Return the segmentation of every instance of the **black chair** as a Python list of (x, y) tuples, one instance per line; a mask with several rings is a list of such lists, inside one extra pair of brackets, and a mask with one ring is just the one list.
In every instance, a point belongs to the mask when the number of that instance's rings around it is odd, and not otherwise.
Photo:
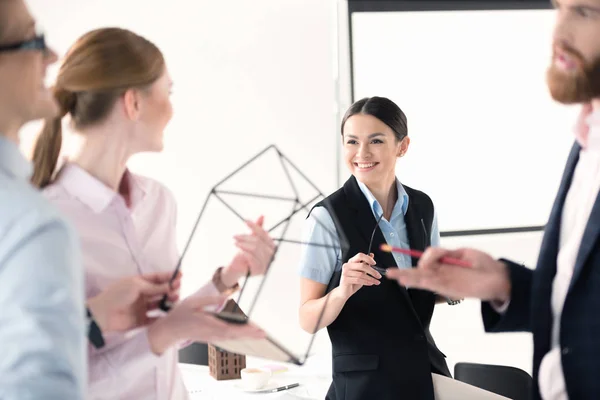
[(179, 350), (179, 362), (184, 363), (208, 366), (208, 344), (195, 342), (188, 346)]
[(520, 369), (514, 367), (460, 362), (455, 365), (454, 370), (454, 375), (455, 379), (480, 388), (509, 398), (515, 400), (530, 400), (531, 398), (533, 381), (531, 376), (526, 372)]

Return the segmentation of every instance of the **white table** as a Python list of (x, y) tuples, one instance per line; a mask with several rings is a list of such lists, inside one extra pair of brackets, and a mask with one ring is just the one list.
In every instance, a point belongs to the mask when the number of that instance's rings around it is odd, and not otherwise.
[[(271, 380), (282, 386), (294, 383), (300, 383), (299, 387), (275, 393), (246, 393), (236, 387), (242, 381), (234, 380), (218, 381), (211, 377), (207, 366), (203, 366), (180, 363), (180, 367), (184, 382), (192, 400), (215, 400), (234, 399), (238, 400), (249, 399), (289, 399), (308, 400), (316, 399), (320, 400), (324, 399), (331, 382), (331, 372), (327, 373), (320, 368), (310, 364), (300, 367), (284, 364), (288, 371), (274, 374)], [(267, 365), (284, 365), (263, 360), (247, 357), (247, 367), (261, 367)]]
[[(191, 400), (216, 400), (233, 399), (238, 400), (251, 399), (256, 400), (263, 399), (297, 400), (324, 400), (331, 382), (331, 372), (330, 359), (320, 358), (308, 359), (308, 363), (301, 367), (285, 365), (289, 371), (273, 375), (271, 380), (277, 382), (279, 387), (294, 383), (300, 383), (299, 387), (275, 393), (246, 393), (235, 386), (240, 384), (240, 380), (217, 381), (210, 376), (208, 367), (188, 364), (180, 364), (184, 382), (190, 394)], [(510, 400), (506, 398), (450, 378), (433, 375), (435, 395), (437, 400)], [(247, 357), (247, 367), (258, 367), (277, 364), (269, 361)]]

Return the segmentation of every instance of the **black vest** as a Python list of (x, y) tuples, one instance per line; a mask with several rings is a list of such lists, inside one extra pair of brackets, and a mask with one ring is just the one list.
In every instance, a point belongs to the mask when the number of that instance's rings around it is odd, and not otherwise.
[[(348, 300), (338, 317), (328, 328), (333, 350), (333, 382), (327, 396), (328, 400), (360, 400), (364, 399), (391, 400), (435, 400), (431, 376), (432, 372), (450, 376), (445, 357), (437, 348), (428, 330), (435, 304), (435, 296), (432, 292), (404, 288), (384, 277), (379, 286), (363, 287)], [(342, 264), (359, 252), (367, 253), (370, 238), (377, 221), (355, 178), (351, 177), (343, 187), (316, 205), (325, 207), (333, 217), (338, 235), (342, 231), (349, 244), (342, 249)], [(404, 186), (409, 198), (409, 205), (405, 216), (410, 248), (421, 250), (430, 245), (431, 230), (433, 219), (433, 203), (425, 193)], [(386, 243), (381, 230), (377, 228), (373, 241), (372, 251), (377, 265), (384, 268), (397, 266), (392, 255), (378, 250), (381, 244)], [(331, 290), (339, 285), (341, 275), (339, 271), (334, 273), (327, 290)], [(417, 260), (413, 259), (413, 267)]]

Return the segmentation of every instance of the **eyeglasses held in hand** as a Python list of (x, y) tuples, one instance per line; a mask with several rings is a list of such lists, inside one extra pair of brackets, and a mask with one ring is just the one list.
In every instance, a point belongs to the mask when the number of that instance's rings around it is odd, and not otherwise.
[[(372, 251), (372, 247), (375, 234), (379, 225), (379, 224), (383, 217), (383, 213), (377, 218), (375, 226), (372, 232), (371, 236), (367, 253), (367, 255), (370, 255)], [(386, 275), (386, 269), (373, 265), (375, 266), (370, 266), (382, 275)]]

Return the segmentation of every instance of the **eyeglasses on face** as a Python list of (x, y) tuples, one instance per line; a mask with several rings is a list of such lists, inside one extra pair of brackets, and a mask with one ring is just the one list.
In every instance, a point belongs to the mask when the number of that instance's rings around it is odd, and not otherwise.
[(0, 45), (0, 53), (9, 52), (21, 51), (34, 50), (45, 52), (48, 50), (45, 39), (44, 35), (40, 34), (35, 36), (34, 38), (19, 42), (5, 45)]

